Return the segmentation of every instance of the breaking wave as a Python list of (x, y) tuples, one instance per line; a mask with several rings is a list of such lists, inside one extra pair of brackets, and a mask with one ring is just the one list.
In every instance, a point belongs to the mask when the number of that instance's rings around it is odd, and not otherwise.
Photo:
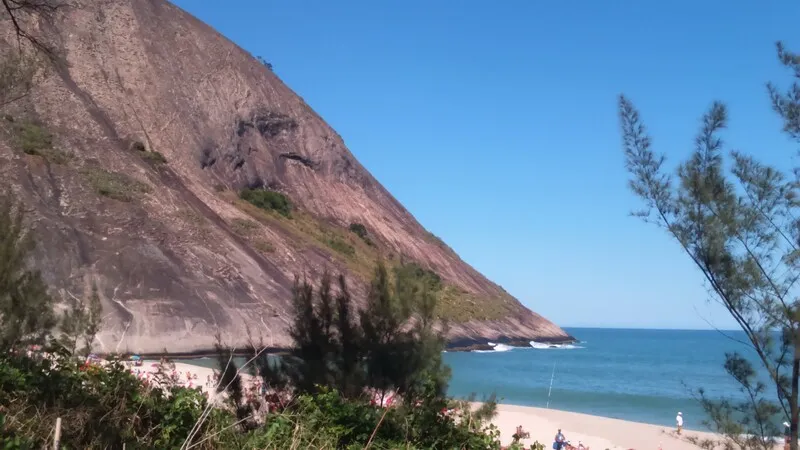
[(476, 350), (473, 352), (478, 353), (501, 352), (509, 351), (513, 349), (513, 347), (503, 344), (488, 342), (487, 344), (494, 348), (491, 350)]
[(487, 342), (488, 347), (489, 345), (493, 349), (479, 350), (473, 350), (472, 353), (482, 353), (505, 352), (516, 349), (522, 350), (527, 349), (560, 349), (564, 350), (573, 349), (582, 349), (586, 347), (574, 344), (556, 344), (542, 343), (534, 341), (529, 341), (530, 347), (514, 347), (501, 343)]
[(570, 344), (556, 344), (542, 343), (534, 341), (530, 341), (530, 346), (534, 349), (581, 349), (586, 348), (580, 345)]

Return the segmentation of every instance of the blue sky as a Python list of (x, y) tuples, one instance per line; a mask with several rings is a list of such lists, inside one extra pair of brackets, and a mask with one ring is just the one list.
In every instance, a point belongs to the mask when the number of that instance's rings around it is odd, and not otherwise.
[(724, 139), (734, 148), (755, 154), (770, 163), (790, 164), (796, 147), (780, 131), (780, 122), (771, 111), (764, 84), (771, 80), (787, 85), (790, 80), (775, 58), (774, 41), (781, 40), (800, 51), (796, 24), (800, 9), (797, 1), (752, 2), (748, 1), (505, 1), (289, 1), (229, 0), (222, 2), (179, 0), (175, 2), (247, 50), (272, 62), (276, 73), (338, 131), (353, 154), (430, 230), (444, 239), (466, 260), (531, 308), (563, 326), (689, 328), (734, 327), (723, 308), (710, 303), (698, 272), (664, 232), (627, 215), (640, 204), (628, 190), (616, 115), (617, 96), (624, 92), (639, 107), (657, 146), (672, 164), (689, 154), (700, 116), (715, 98), (730, 106), (730, 128)]

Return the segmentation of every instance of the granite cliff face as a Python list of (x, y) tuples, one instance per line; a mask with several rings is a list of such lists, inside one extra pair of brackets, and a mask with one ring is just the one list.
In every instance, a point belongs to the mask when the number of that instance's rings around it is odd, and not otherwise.
[[(162, 0), (79, 0), (60, 10), (50, 23), (33, 21), (30, 25), (54, 46), (62, 61), (40, 76), (30, 97), (5, 109), (0, 130), (0, 188), (10, 187), (25, 204), (39, 242), (34, 262), (61, 298), (84, 295), (94, 282), (100, 290), (105, 315), (98, 351), (189, 352), (211, 348), (218, 329), (227, 343), (242, 344), (248, 331), (275, 347), (287, 346), (288, 304), (295, 274), (316, 279), (324, 268), (346, 273), (355, 298), (361, 298), (374, 263), (381, 256), (391, 265), (410, 260), (442, 277), (442, 314), (451, 319), (450, 334), (453, 343), (518, 340), (569, 340), (560, 328), (527, 308), (464, 262), (454, 252), (427, 231), (358, 163), (337, 134), (301, 99), (252, 56), (174, 5)], [(281, 192), (294, 204), (290, 217), (261, 210), (238, 198), (244, 188)], [(363, 224), (366, 239), (349, 230), (351, 224)], [(12, 34), (5, 29), (3, 46), (14, 42)]]

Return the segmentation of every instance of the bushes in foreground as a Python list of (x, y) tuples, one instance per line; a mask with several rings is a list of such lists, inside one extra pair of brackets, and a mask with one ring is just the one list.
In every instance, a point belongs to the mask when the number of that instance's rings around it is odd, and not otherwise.
[[(257, 389), (249, 389), (231, 365), (231, 353), (220, 346), (218, 359), (222, 382), (227, 388), (230, 410), (235, 412), (243, 430), (248, 430), (246, 446), (258, 448), (264, 438), (277, 448), (312, 448), (449, 449), (499, 449), (496, 430), (487, 425), (495, 410), (493, 400), (474, 414), (467, 403), (450, 401), (445, 395), (450, 373), (441, 356), (444, 345), (443, 335), (433, 328), (436, 297), (428, 277), (418, 277), (413, 269), (398, 271), (392, 278), (384, 265), (379, 264), (369, 288), (365, 308), (356, 310), (344, 279), (340, 276), (335, 286), (329, 274), (324, 274), (317, 290), (306, 282), (296, 281), (293, 297), (293, 320), (289, 331), (294, 344), (287, 356), (267, 358), (258, 354), (256, 346), (251, 347)], [(258, 419), (265, 404), (276, 414), (267, 415), (262, 423)], [(259, 386), (265, 386), (265, 392), (254, 394)]]
[(53, 360), (7, 355), (0, 357), (0, 448), (30, 449), (47, 447), (52, 441), (52, 432), (57, 416), (62, 418), (62, 449), (122, 448), (123, 443), (129, 449), (178, 449), (186, 442), (195, 449), (361, 449), (368, 445), (374, 449), (499, 449), (496, 430), (483, 428), (490, 408), (472, 413), (465, 402), (452, 402), (439, 395), (435, 383), (429, 383), (413, 404), (403, 403), (391, 408), (383, 408), (372, 404), (365, 399), (347, 399), (334, 389), (322, 387), (313, 394), (299, 394), (282, 410), (260, 416), (257, 422), (242, 428), (240, 419), (232, 409), (210, 407), (204, 395), (196, 390), (175, 386), (164, 378), (150, 383), (136, 378), (120, 363), (112, 363), (106, 368), (79, 366), (66, 356)]
[[(399, 406), (387, 409), (380, 408), (363, 401), (346, 400), (336, 391), (325, 389), (314, 395), (305, 394), (298, 397), (295, 404), (282, 414), (273, 416), (263, 428), (270, 431), (258, 437), (269, 437), (272, 448), (316, 448), (363, 449), (368, 445), (375, 449), (499, 449), (496, 430), (481, 430), (485, 416), (470, 412), (469, 408), (449, 409), (448, 404), (442, 397), (430, 393), (416, 406)], [(295, 430), (299, 424), (302, 432)]]
[[(57, 417), (62, 417), (62, 448), (121, 448), (123, 443), (129, 448), (179, 448), (193, 427), (206, 405), (205, 395), (197, 391), (167, 384), (159, 387), (147, 384), (131, 374), (119, 363), (113, 363), (105, 368), (94, 366), (79, 366), (75, 359), (65, 355), (49, 358), (38, 358), (7, 354), (0, 357), (0, 417), (2, 424), (0, 431), (0, 448), (45, 448), (52, 439), (52, 433)], [(214, 423), (205, 424), (202, 435), (207, 434)], [(206, 445), (197, 448), (217, 448)]]

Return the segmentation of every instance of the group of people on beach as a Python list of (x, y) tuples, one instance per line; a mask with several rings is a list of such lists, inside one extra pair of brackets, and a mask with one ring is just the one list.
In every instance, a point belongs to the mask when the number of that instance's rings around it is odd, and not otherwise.
[(558, 429), (557, 433), (556, 433), (554, 442), (553, 447), (554, 450), (589, 450), (589, 447), (584, 446), (581, 441), (578, 442), (578, 446), (573, 446), (565, 437), (561, 429)]
[[(566, 438), (561, 429), (558, 429), (552, 446), (553, 450), (589, 450), (589, 447), (583, 445), (581, 441), (578, 442), (578, 446), (573, 446)], [(522, 425), (518, 425), (512, 437), (514, 444), (518, 444), (521, 440), (530, 438), (530, 433), (523, 429)]]

